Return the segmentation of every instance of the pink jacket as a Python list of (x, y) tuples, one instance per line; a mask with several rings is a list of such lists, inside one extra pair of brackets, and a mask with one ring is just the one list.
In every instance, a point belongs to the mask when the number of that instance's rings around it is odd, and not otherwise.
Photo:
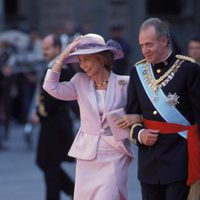
[(130, 147), (129, 142), (120, 141), (116, 141), (112, 136), (107, 136), (101, 134), (107, 132), (105, 131), (110, 131), (109, 126), (106, 119), (106, 112), (116, 109), (125, 107), (127, 98), (127, 89), (129, 77), (127, 76), (121, 76), (111, 73), (109, 79), (106, 100), (106, 107), (101, 121), (98, 110), (95, 92), (94, 81), (84, 73), (78, 73), (68, 82), (59, 82), (60, 73), (49, 70), (48, 69), (45, 79), (43, 87), (49, 94), (58, 99), (63, 100), (77, 100), (79, 105), (81, 122), (80, 128), (68, 154), (73, 157), (86, 160), (93, 160), (96, 156), (98, 144), (100, 137), (116, 149), (132, 158), (132, 153)]

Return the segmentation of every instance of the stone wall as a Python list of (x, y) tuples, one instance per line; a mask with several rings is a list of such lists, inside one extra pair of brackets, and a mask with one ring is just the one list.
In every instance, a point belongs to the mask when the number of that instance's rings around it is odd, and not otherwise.
[(67, 19), (75, 17), (74, 16), (74, 5), (73, 0), (40, 0), (40, 1), (39, 28), (40, 30), (43, 35), (49, 33), (49, 32), (53, 32), (58, 28), (62, 26)]
[[(187, 38), (194, 33), (199, 33), (200, 25), (199, 14), (200, 0), (176, 0), (182, 2), (180, 5), (181, 10), (181, 14), (175, 16), (170, 14), (166, 16), (162, 15), (151, 14), (147, 12), (147, 0), (18, 0), (19, 4), (19, 14), (23, 15), (27, 18), (27, 22), (31, 26), (38, 28), (42, 35), (45, 35), (49, 33), (54, 32), (59, 28), (63, 26), (66, 21), (70, 19), (74, 20), (78, 25), (86, 21), (90, 21), (92, 30), (97, 33), (101, 34), (106, 37), (109, 36), (109, 26), (115, 23), (122, 23), (125, 27), (125, 37), (129, 40), (133, 50), (133, 62), (141, 56), (138, 44), (138, 32), (140, 24), (148, 17), (160, 17), (163, 19), (170, 21), (172, 30), (175, 35), (181, 35), (177, 39), (181, 47), (184, 48)], [(1, 20), (0, 24), (5, 24)]]

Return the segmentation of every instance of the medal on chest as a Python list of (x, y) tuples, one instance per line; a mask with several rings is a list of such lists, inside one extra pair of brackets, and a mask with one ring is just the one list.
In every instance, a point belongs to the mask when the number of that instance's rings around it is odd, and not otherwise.
[[(143, 67), (143, 75), (146, 82), (148, 86), (153, 92), (153, 96), (152, 94), (151, 100), (155, 103), (159, 100), (158, 97), (158, 93), (157, 95), (158, 90), (165, 86), (171, 81), (183, 62), (183, 60), (177, 59), (173, 65), (161, 76), (157, 79), (154, 78), (153, 72), (151, 68), (150, 64), (146, 63)], [(167, 97), (166, 103), (171, 106), (175, 106), (178, 102), (179, 104), (178, 99), (180, 97), (175, 94), (177, 93), (171, 94), (169, 93)]]

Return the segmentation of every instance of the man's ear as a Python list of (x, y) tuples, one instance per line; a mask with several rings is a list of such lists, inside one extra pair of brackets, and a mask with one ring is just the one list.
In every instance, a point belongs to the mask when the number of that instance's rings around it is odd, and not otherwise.
[(162, 40), (162, 42), (164, 46), (168, 46), (169, 44), (169, 39), (167, 37), (163, 37)]

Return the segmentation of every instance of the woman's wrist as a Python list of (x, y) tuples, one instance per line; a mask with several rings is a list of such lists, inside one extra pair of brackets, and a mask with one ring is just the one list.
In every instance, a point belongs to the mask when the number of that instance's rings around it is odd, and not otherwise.
[(64, 59), (69, 55), (63, 55), (63, 53), (61, 53), (61, 54), (57, 56), (56, 60), (58, 60), (56, 62), (63, 65), (63, 63)]
[(130, 124), (130, 126), (136, 123), (142, 123), (143, 119), (142, 121), (141, 115), (135, 114), (130, 114), (128, 115), (130, 119), (129, 118)]
[(60, 72), (63, 66), (63, 60), (58, 56), (55, 60), (55, 61), (51, 69), (52, 71), (56, 72)]
[(62, 66), (63, 64), (64, 63), (57, 58), (55, 61), (55, 63), (56, 63)]

